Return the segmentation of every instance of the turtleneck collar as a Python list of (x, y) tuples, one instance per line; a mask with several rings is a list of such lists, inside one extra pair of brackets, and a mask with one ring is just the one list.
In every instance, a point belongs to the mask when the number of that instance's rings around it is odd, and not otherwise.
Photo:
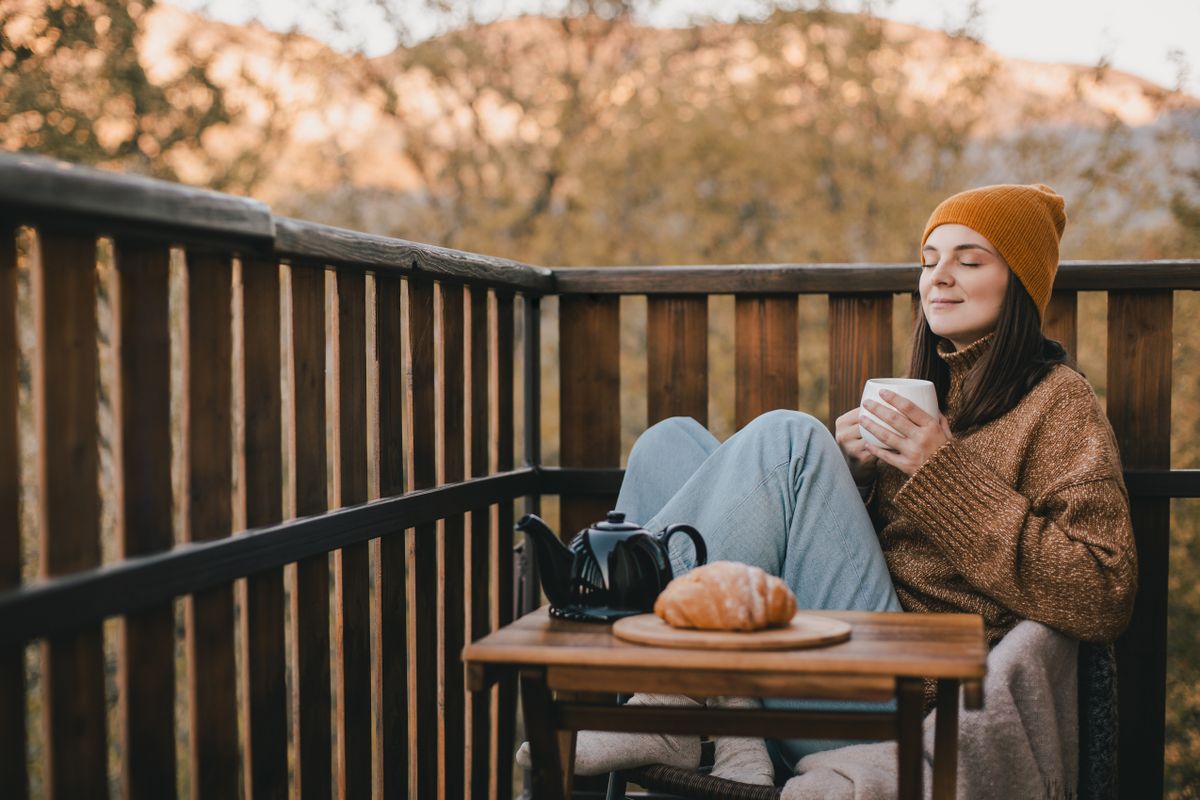
[(943, 340), (938, 343), (937, 348), (938, 355), (947, 365), (950, 371), (950, 384), (947, 396), (947, 405), (952, 408), (956, 407), (963, 381), (973, 365), (977, 363), (990, 349), (995, 339), (994, 331), (977, 340), (962, 350), (952, 350), (952, 344), (947, 340)]
[(952, 376), (956, 374), (961, 375), (968, 371), (989, 349), (995, 338), (994, 331), (980, 338), (962, 350), (954, 350), (949, 340), (943, 339), (937, 345), (938, 354), (950, 369)]

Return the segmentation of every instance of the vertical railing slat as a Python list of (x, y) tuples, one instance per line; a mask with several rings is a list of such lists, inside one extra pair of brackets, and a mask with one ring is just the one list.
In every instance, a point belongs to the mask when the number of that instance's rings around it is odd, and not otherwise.
[[(489, 473), (489, 397), (490, 393), (488, 295), (487, 287), (471, 287), (470, 292), (469, 334), (470, 356), (470, 473), (472, 477), (483, 477)], [(471, 641), (478, 640), (490, 630), (490, 534), (491, 510), (488, 505), (471, 509), (468, 576), (470, 597), (468, 635)], [(470, 728), (469, 752), (470, 798), (489, 798), (489, 781), (492, 775), (489, 764), (491, 723), (490, 718), (493, 691), (472, 693), (469, 712)]]
[(779, 408), (796, 409), (799, 403), (798, 352), (798, 299), (794, 296), (738, 296), (735, 303), (735, 425), (739, 429), (764, 412)]
[[(112, 397), (116, 433), (115, 460), (119, 551), (122, 559), (168, 550), (173, 546), (170, 429), (170, 349), (168, 319), (169, 249), (164, 245), (119, 239), (114, 247), (116, 279), (112, 295), (117, 374)], [(175, 793), (174, 660), (174, 610), (171, 602), (126, 617), (120, 629), (118, 683), (118, 698), (125, 797), (129, 798), (161, 798)]]
[[(496, 309), (495, 329), (496, 375), (496, 455), (498, 472), (505, 472), (514, 469), (514, 295), (507, 291), (496, 291), (495, 295)], [(493, 599), (493, 622), (497, 629), (513, 621), (515, 608), (514, 555), (513, 548), (514, 501), (508, 498), (497, 505), (495, 544), (495, 583), (497, 594)], [(495, 740), (497, 749), (496, 774), (498, 797), (502, 799), (511, 796), (517, 696), (516, 680), (506, 678), (500, 682), (496, 693)]]
[[(409, 710), (407, 641), (408, 633), (406, 583), (407, 561), (405, 533), (400, 530), (381, 537), (375, 575), (379, 608), (374, 665), (375, 694), (379, 699), (381, 721), (376, 762), (380, 764), (382, 786), (376, 788), (376, 795), (391, 799), (407, 797), (409, 789)], [(403, 494), (405, 475), (403, 435), (404, 398), (405, 394), (402, 354), (401, 280), (393, 275), (377, 274), (376, 279), (376, 351), (379, 361), (379, 468), (381, 497)]]
[[(294, 688), (291, 696), (294, 751), (293, 773), (297, 796), (301, 799), (329, 797), (332, 791), (331, 750), (331, 706), (329, 644), (329, 579), (327, 554), (321, 554), (297, 562), (291, 603)], [(293, 372), (289, 449), (294, 462), (294, 512), (301, 517), (321, 513), (328, 508), (327, 485), (325, 344), (325, 269), (301, 264), (291, 267), (292, 344)]]
[[(371, 793), (371, 719), (369, 549), (364, 541), (334, 553), (336, 687), (339, 695), (340, 724), (338, 729), (339, 779), (342, 797), (365, 797)], [(337, 471), (335, 505), (348, 506), (367, 501), (365, 276), (358, 272), (340, 270), (337, 274), (337, 331), (335, 343), (335, 387), (337, 432), (335, 440)]]
[(892, 349), (892, 296), (888, 294), (855, 295), (831, 294), (829, 300), (829, 415), (828, 426), (832, 431), (836, 418), (859, 405), (863, 386), (868, 378), (893, 376)]
[(1043, 327), (1044, 335), (1060, 342), (1072, 357), (1077, 357), (1077, 318), (1078, 292), (1069, 290), (1058, 290), (1053, 293), (1046, 309)]
[[(1167, 597), (1170, 514), (1169, 498), (1131, 498), (1130, 505), (1138, 555), (1138, 592), (1131, 624), (1117, 644), (1119, 687), (1119, 756), (1120, 796), (1124, 798), (1161, 797), (1163, 790)], [(1173, 295), (1169, 290), (1149, 291), (1110, 291), (1108, 301), (1107, 413), (1114, 430), (1124, 469), (1165, 469), (1170, 467)]]
[[(185, 541), (201, 541), (229, 536), (232, 526), (232, 455), (231, 410), (232, 385), (232, 319), (231, 312), (232, 266), (230, 256), (207, 253), (187, 254), (187, 320), (183, 350), (184, 407), (182, 417), (187, 512), (183, 531)], [(192, 798), (235, 797), (238, 793), (238, 725), (235, 693), (231, 689), (235, 682), (233, 588), (222, 586), (190, 596), (185, 604), (189, 703), (189, 770)]]
[[(440, 619), (441, 632), (443, 735), (439, 737), (441, 770), (441, 796), (451, 800), (465, 795), (464, 766), (465, 675), (461, 655), (464, 642), (466, 587), (464, 578), (465, 522), (463, 514), (446, 517), (443, 523), (439, 570), (442, 580)], [(442, 430), (442, 483), (461, 482), (465, 478), (464, 393), (464, 291), (462, 285), (442, 283), (440, 287), (441, 332)]]
[[(437, 608), (438, 594), (436, 524), (424, 524), (409, 532), (409, 553), (412, 588), (409, 609), (411, 691), (414, 699), (415, 715), (410, 726), (410, 745), (415, 751), (415, 798), (437, 798), (438, 737), (438, 635), (436, 615), (432, 611)], [(412, 444), (412, 489), (431, 488), (436, 483), (435, 435), (434, 286), (431, 280), (421, 275), (408, 280), (409, 314), (409, 345), (411, 350)]]
[[(41, 532), (41, 576), (48, 578), (97, 567), (100, 561), (99, 525), (97, 389), (98, 367), (96, 336), (96, 243), (93, 237), (42, 231), (41, 258), (33, 273), (34, 308), (37, 332), (37, 364), (34, 374), (34, 399), (38, 440), (39, 521)], [(76, 633), (53, 636), (43, 642), (43, 712), (45, 739), (45, 786), (47, 798), (91, 797), (105, 792), (107, 785), (104, 674), (101, 625), (93, 624)]]
[[(524, 462), (526, 466), (535, 468), (541, 465), (541, 327), (540, 296), (527, 294), (523, 298), (523, 353), (522, 364), (523, 376)], [(519, 613), (528, 613), (539, 607), (541, 595), (537, 564), (530, 547), (523, 545), (522, 572), (518, 579), (520, 586)], [(541, 497), (537, 493), (525, 496), (524, 513), (541, 514)]]
[(673, 415), (691, 416), (706, 426), (708, 418), (708, 296), (650, 296), (647, 307), (647, 380), (648, 426)]
[[(242, 264), (243, 307), (242, 316), (244, 411), (243, 476), (246, 525), (249, 529), (273, 524), (282, 519), (280, 296), (279, 266), (272, 261), (245, 260)], [(246, 577), (241, 621), (243, 649), (242, 682), (247, 716), (244, 757), (246, 798), (283, 798), (288, 794), (286, 725), (288, 707), (285, 677), (284, 597), (282, 568), (274, 568)]]
[[(20, 456), (18, 433), (19, 384), (17, 334), (17, 282), (15, 229), (10, 225), (0, 222), (0, 591), (18, 587), (21, 581)], [(20, 646), (0, 647), (0, 730), (6, 731), (6, 746), (0, 749), (0, 794), (18, 800), (28, 796), (26, 761), (24, 648)]]
[[(606, 296), (562, 296), (559, 305), (560, 349), (560, 432), (561, 462), (564, 467), (618, 467), (620, 460), (620, 422), (619, 305), (618, 298)], [(564, 496), (561, 501), (562, 519), (559, 534), (567, 539), (591, 523), (604, 518), (604, 514), (613, 507), (615, 496)]]

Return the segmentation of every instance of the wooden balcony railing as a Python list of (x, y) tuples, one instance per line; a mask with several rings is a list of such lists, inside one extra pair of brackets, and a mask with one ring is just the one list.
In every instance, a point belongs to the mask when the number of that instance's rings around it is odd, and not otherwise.
[[(202, 797), (328, 796), (506, 797), (512, 789), (515, 686), (470, 698), (465, 692), (460, 647), (536, 602), (528, 571), (514, 566), (512, 523), (516, 499), (536, 509), (540, 494), (562, 494), (563, 531), (575, 530), (608, 510), (621, 480), (619, 296), (647, 295), (648, 421), (679, 413), (706, 419), (709, 384), (733, 378), (738, 427), (769, 408), (798, 406), (798, 295), (829, 295), (829, 420), (855, 405), (864, 378), (892, 372), (892, 295), (913, 291), (918, 270), (912, 265), (795, 265), (553, 270), (275, 217), (259, 202), (9, 153), (0, 156), (0, 731), (0, 795), (19, 799), (35, 788), (48, 797), (96, 797), (115, 784), (129, 798), (174, 796), (185, 772), (184, 793)], [(1200, 496), (1200, 475), (1169, 467), (1173, 291), (1200, 288), (1200, 261), (1063, 264), (1046, 326), (1074, 352), (1078, 290), (1108, 292), (1107, 406), (1126, 468), (1140, 557), (1140, 591), (1133, 625), (1119, 643), (1122, 795), (1157, 796), (1162, 790), (1169, 499)], [(540, 297), (559, 300), (561, 469), (543, 467), (540, 456)], [(710, 375), (707, 353), (708, 296), (736, 296), (735, 375)], [(20, 296), (29, 298), (34, 329), (31, 348), (18, 347)], [(106, 691), (105, 619), (116, 651), (115, 689)], [(21, 445), (20, 408), (32, 409), (32, 444)], [(522, 413), (524, 465), (516, 466), (515, 414)], [(523, 408), (514, 407), (517, 359), (521, 362)], [(102, 560), (102, 538), (112, 533), (116, 555)], [(102, 376), (97, 333), (112, 362)], [(40, 702), (40, 716), (26, 718), (29, 696)], [(117, 723), (105, 719), (115, 691)], [(25, 351), (31, 382), (19, 373)]]

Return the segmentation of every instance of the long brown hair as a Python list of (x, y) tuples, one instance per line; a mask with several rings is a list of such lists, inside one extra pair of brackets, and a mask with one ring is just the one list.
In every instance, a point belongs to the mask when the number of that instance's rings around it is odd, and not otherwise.
[[(985, 424), (1007, 413), (1057, 364), (1063, 363), (1082, 374), (1074, 360), (1060, 343), (1043, 335), (1036, 304), (1012, 270), (990, 347), (971, 368), (964, 380), (957, 414), (951, 428), (957, 434)], [(945, 411), (951, 371), (937, 351), (938, 344), (945, 340), (931, 330), (921, 307), (918, 302), (913, 335), (909, 377), (929, 380), (935, 384), (940, 408)]]

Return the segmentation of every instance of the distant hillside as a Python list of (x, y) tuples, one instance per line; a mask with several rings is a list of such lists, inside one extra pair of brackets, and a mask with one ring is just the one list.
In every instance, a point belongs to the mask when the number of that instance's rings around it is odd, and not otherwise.
[[(139, 55), (152, 78), (185, 68), (174, 52), (183, 37), (193, 52), (213, 55), (210, 73), (246, 114), (236, 125), (208, 133), (203, 145), (210, 152), (236, 154), (248, 147), (270, 146), (270, 158), (254, 192), (269, 202), (351, 186), (360, 191), (418, 193), (430, 189), (410, 145), (411, 131), (453, 140), (458, 125), (474, 111), (485, 142), (498, 148), (552, 133), (560, 120), (547, 116), (538, 130), (499, 94), (454, 93), (404, 51), (371, 60), (341, 54), (312, 39), (216, 22), (160, 3), (146, 20)], [(806, 73), (819, 82), (821, 66), (813, 66), (812, 48), (837, 45), (846, 34), (835, 25), (817, 23), (766, 52), (756, 41), (756, 23), (714, 24), (696, 29), (660, 29), (624, 24), (589, 52), (586, 41), (568, 40), (560, 19), (522, 17), (451, 34), (512, 75), (530, 83), (529, 95), (555, 90), (553, 78), (583, 57), (590, 61), (587, 78), (608, 83), (594, 90), (617, 106), (637, 91), (658, 88), (687, 92), (693, 105), (704, 108), (707, 95), (773, 77), (782, 93), (793, 90), (779, 75)], [(1134, 127), (1153, 125), (1165, 111), (1200, 108), (1198, 98), (1176, 95), (1137, 76), (1080, 65), (1034, 63), (1006, 58), (978, 43), (902, 23), (879, 21), (886, 45), (874, 53), (875, 66), (903, 85), (902, 109), (914, 114), (948, 100), (958, 83), (979, 75), (988, 88), (973, 104), (984, 111), (970, 133), (974, 137), (1002, 137), (1031, 125), (1101, 129), (1115, 121)], [(202, 162), (181, 158), (176, 168), (183, 179), (200, 185), (208, 182)], [(846, 84), (844, 102), (858, 103), (861, 87)], [(426, 54), (440, 46), (436, 39), (420, 46)], [(903, 46), (904, 59), (888, 55)], [(797, 107), (804, 105), (796, 88)]]

